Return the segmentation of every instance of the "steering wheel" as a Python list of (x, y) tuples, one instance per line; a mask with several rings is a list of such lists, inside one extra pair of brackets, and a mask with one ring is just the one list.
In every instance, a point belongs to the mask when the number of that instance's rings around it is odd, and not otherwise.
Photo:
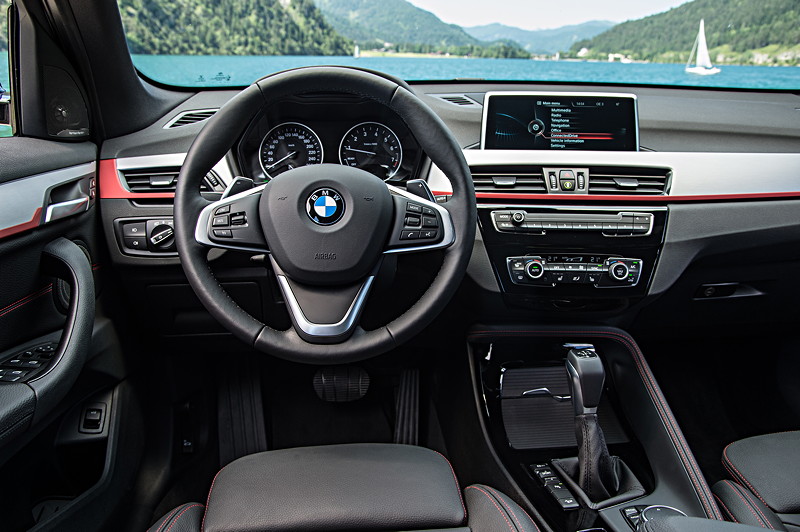
[[(464, 275), (473, 246), (477, 216), (474, 186), (461, 149), (443, 122), (409, 90), (378, 74), (344, 67), (309, 67), (278, 73), (259, 80), (229, 101), (209, 120), (191, 146), (181, 170), (175, 196), (174, 215), (177, 247), (187, 279), (204, 306), (231, 333), (257, 350), (292, 361), (321, 364), (353, 362), (381, 354), (406, 341), (430, 323), (452, 297)], [(344, 93), (374, 100), (394, 111), (404, 121), (426, 154), (451, 181), (453, 196), (441, 205), (387, 184), (369, 172), (347, 166), (331, 164), (310, 165), (285, 172), (265, 184), (211, 203), (199, 191), (202, 179), (229, 150), (261, 109), (286, 97), (319, 92)], [(263, 253), (270, 258), (293, 325), (285, 332), (269, 327), (236, 305), (215, 277), (206, 259), (211, 247)], [(437, 275), (416, 303), (390, 323), (371, 331), (359, 327), (359, 318), (383, 259), (388, 255), (442, 250), (443, 258)]]

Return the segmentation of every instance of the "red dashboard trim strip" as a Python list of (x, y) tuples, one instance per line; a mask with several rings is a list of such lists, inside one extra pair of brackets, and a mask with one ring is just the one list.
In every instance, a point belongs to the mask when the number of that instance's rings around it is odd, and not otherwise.
[(115, 159), (105, 159), (99, 161), (99, 195), (101, 199), (154, 199), (173, 198), (175, 194), (166, 192), (160, 193), (149, 192), (145, 193), (134, 193), (128, 190), (123, 186), (119, 172), (118, 173)]
[[(693, 195), (677, 196), (641, 196), (619, 195), (576, 195), (554, 194), (529, 194), (507, 193), (490, 193), (480, 192), (476, 193), (476, 199), (527, 200), (533, 200), (537, 201), (550, 200), (579, 202), (596, 201), (610, 201), (628, 203), (653, 202), (662, 203), (694, 202), (723, 201), (757, 199), (788, 198), (800, 198), (800, 191), (790, 191), (788, 192), (752, 193), (742, 194)], [(453, 193), (442, 191), (434, 191), (433, 194), (448, 196)]]

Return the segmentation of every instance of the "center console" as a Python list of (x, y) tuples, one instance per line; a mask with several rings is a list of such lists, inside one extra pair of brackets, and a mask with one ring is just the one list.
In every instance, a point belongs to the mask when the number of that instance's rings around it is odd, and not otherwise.
[(667, 217), (667, 208), (660, 206), (569, 206), (520, 203), (513, 204), (479, 204), (479, 220), (486, 249), (507, 304), (550, 311), (579, 310), (611, 311), (627, 307), (631, 301), (646, 295), (661, 249)]

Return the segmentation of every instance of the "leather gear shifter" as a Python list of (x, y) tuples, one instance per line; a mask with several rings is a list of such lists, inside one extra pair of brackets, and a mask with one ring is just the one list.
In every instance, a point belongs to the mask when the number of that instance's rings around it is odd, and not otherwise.
[(605, 373), (602, 362), (593, 348), (573, 349), (568, 352), (566, 364), (572, 395), (575, 414), (575, 428), (578, 447), (578, 478), (575, 479), (588, 498), (594, 502), (604, 501), (616, 495), (620, 487), (620, 458), (610, 456), (603, 432), (598, 422), (597, 409), (602, 394), (605, 377)]

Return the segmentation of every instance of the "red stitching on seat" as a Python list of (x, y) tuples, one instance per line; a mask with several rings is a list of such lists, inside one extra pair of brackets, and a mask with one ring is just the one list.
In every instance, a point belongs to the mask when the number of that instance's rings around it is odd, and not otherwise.
[(166, 531), (166, 532), (170, 532), (170, 531), (173, 527), (188, 510), (195, 507), (202, 507), (203, 505), (196, 503), (185, 508), (176, 518), (170, 526)]
[(774, 529), (768, 517), (762, 510), (754, 500), (752, 494), (744, 488), (737, 484), (733, 483), (734, 488), (742, 494), (748, 502), (758, 513), (764, 520), (767, 524), (767, 528)]
[(715, 493), (713, 496), (724, 509), (725, 511), (733, 522), (738, 523), (739, 523), (735, 516), (725, 504)]
[(179, 506), (175, 508), (164, 518), (156, 531), (157, 532), (162, 532), (163, 528), (169, 521), (172, 517), (180, 508), (180, 506)]
[(613, 331), (597, 330), (535, 330), (529, 331), (499, 330), (475, 331), (469, 337), (491, 336), (495, 335), (504, 336), (549, 336), (569, 334), (590, 336), (606, 338), (616, 341), (626, 347), (633, 356), (634, 360), (648, 392), (667, 429), (668, 434), (672, 440), (678, 454), (685, 467), (700, 502), (707, 514), (716, 519), (722, 519), (721, 513), (714, 503), (711, 493), (700, 470), (666, 401), (645, 361), (644, 356), (633, 338), (626, 334), (621, 334)]
[(37, 291), (22, 298), (0, 309), (0, 317), (1, 317), (15, 310), (52, 291), (52, 283)]
[(723, 451), (723, 465), (734, 478), (741, 481), (747, 485), (751, 492), (755, 494), (766, 506), (769, 506), (762, 496), (758, 492), (749, 482), (745, 477), (736, 467), (730, 458), (727, 453), (728, 449), (732, 444), (728, 444)]
[(740, 499), (760, 524), (761, 524), (762, 528), (769, 528), (762, 518), (758, 515), (756, 513), (753, 508), (751, 503), (746, 500), (735, 486), (735, 484), (726, 480), (727, 481), (723, 481), (726, 485), (730, 484), (732, 490)]
[[(517, 517), (511, 506), (505, 501), (502, 495), (491, 487), (487, 486), (488, 490), (493, 493), (503, 506), (503, 507), (507, 509), (521, 531), (524, 531), (524, 528), (520, 521)], [(541, 532), (538, 526), (529, 515), (525, 511), (523, 507), (522, 510), (534, 526), (537, 532)]]
[(204, 526), (206, 515), (207, 517), (207, 511), (210, 504), (210, 501), (214, 486), (217, 478), (221, 473), (227, 466), (225, 466), (217, 472), (213, 479), (207, 498), (206, 504), (204, 510), (203, 518), (201, 522), (201, 532), (205, 530)]
[(495, 507), (501, 515), (507, 524), (511, 532), (515, 532), (514, 527), (508, 519), (505, 514), (495, 501), (487, 492), (480, 488), (476, 486), (470, 486), (465, 489), (473, 489), (477, 490), (485, 495)]
[(467, 513), (466, 508), (461, 492), (458, 480), (453, 467), (449, 460), (441, 453), (435, 450), (431, 449), (434, 452), (440, 456), (445, 460), (449, 467), (453, 476), (455, 482), (456, 490), (458, 494), (461, 504), (463, 513), (466, 519)]

